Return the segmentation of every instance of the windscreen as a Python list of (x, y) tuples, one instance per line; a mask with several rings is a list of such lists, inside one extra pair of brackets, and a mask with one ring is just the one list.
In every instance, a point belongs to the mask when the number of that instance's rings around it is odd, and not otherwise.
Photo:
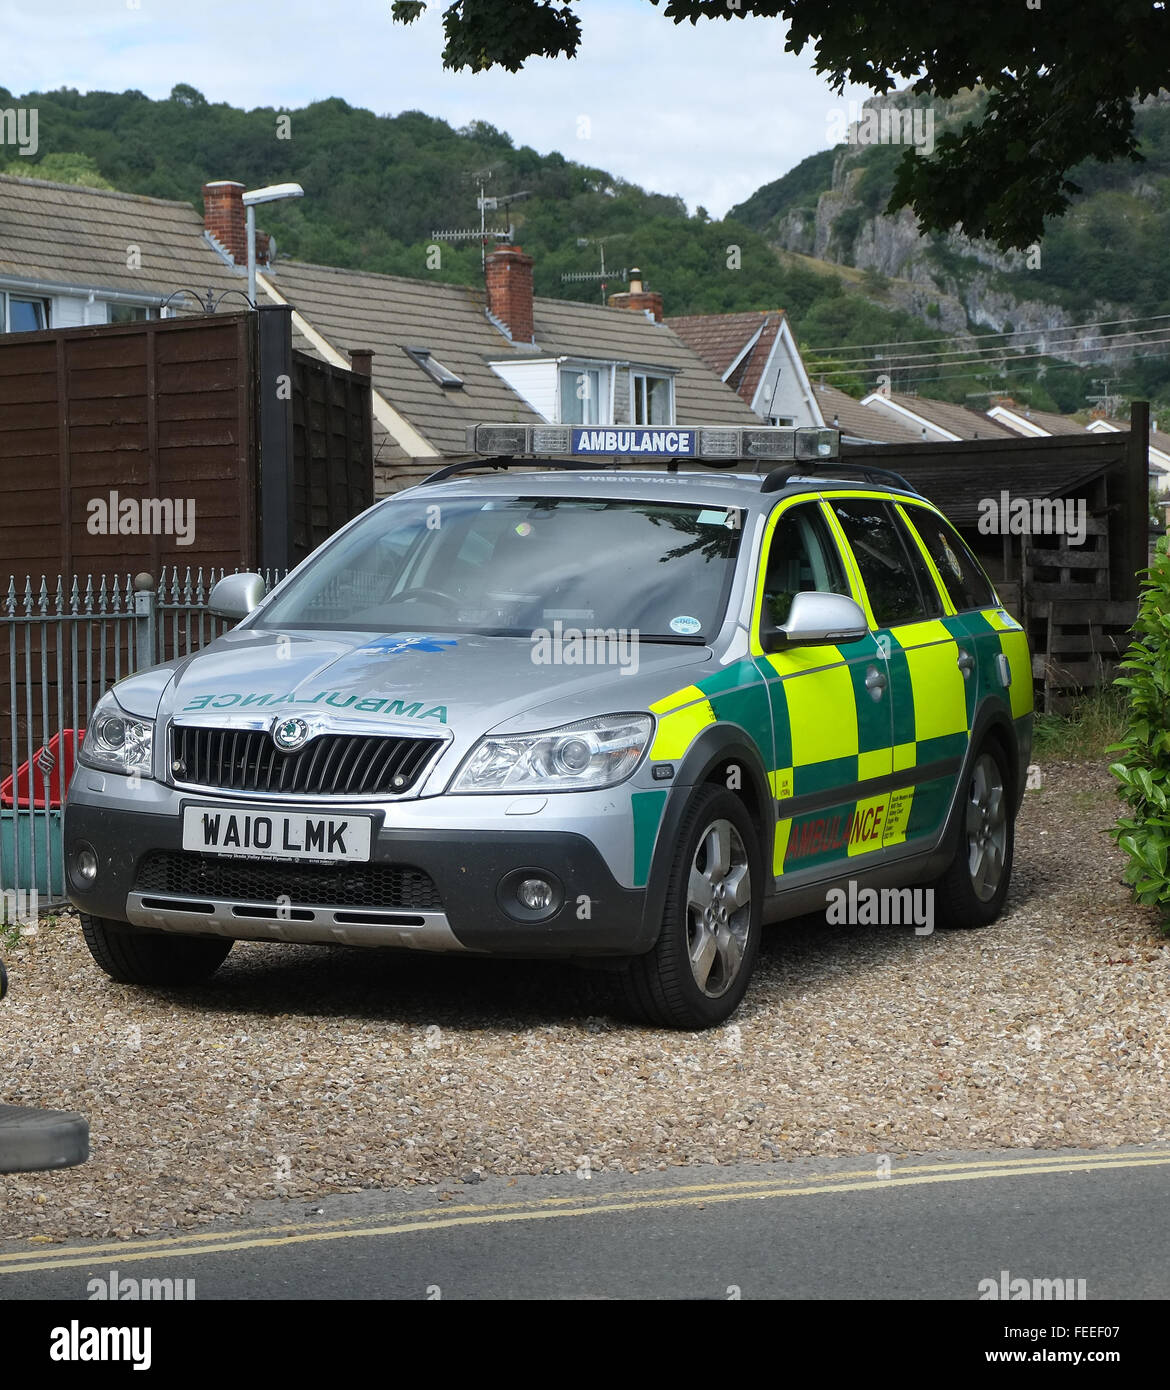
[(735, 508), (579, 498), (486, 497), (434, 502), (407, 499), (376, 509), (323, 550), (254, 621), (263, 629), (330, 628), (384, 633), (419, 630), (525, 636), (556, 624), (626, 630), (645, 640), (700, 642), (710, 639), (721, 623), (742, 533), (740, 512)]

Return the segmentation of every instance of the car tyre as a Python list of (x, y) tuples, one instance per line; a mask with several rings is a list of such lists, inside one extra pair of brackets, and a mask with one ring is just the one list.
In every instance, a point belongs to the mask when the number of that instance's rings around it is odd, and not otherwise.
[(660, 935), (649, 953), (633, 958), (619, 978), (626, 1009), (641, 1020), (655, 1025), (688, 1030), (706, 1029), (724, 1022), (743, 1001), (756, 961), (762, 927), (763, 867), (756, 828), (739, 798), (719, 787), (709, 785), (698, 789), (682, 820), (671, 865)]
[(215, 973), (235, 943), (229, 939), (133, 931), (125, 924), (81, 912), (80, 917), (84, 938), (94, 960), (113, 979), (122, 983), (152, 986), (174, 986), (200, 983)]
[(986, 927), (999, 916), (1010, 885), (1014, 848), (1015, 803), (1006, 758), (997, 742), (988, 740), (980, 748), (965, 776), (958, 840), (953, 861), (935, 884), (937, 922), (940, 927), (966, 929)]

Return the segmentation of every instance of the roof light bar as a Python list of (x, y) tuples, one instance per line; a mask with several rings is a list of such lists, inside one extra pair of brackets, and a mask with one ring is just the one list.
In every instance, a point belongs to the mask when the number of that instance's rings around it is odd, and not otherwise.
[(732, 427), (552, 426), (548, 425), (478, 424), (468, 430), (468, 452), (491, 456), (525, 456), (566, 455), (583, 458), (605, 456), (656, 459), (691, 459), (721, 463), (736, 460), (773, 462), (793, 459), (810, 460), (838, 457), (840, 431), (833, 428), (774, 427), (742, 428)]

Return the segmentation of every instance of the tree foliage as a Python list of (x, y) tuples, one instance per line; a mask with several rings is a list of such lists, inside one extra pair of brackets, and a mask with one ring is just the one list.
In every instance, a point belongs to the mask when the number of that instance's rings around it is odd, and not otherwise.
[[(899, 163), (890, 207), (911, 206), (925, 228), (944, 231), (958, 225), (971, 237), (985, 237), (1004, 247), (1024, 248), (1039, 238), (1045, 218), (1061, 215), (1079, 188), (1069, 173), (1086, 160), (1137, 159), (1132, 100), (1157, 94), (1166, 79), (1170, 12), (1154, 0), (1114, 0), (1106, 12), (1089, 0), (984, 0), (942, 0), (927, 6), (868, 0), (650, 0), (674, 23), (771, 17), (788, 24), (787, 50), (797, 54), (811, 48), (814, 67), (838, 93), (850, 82), (884, 95), (909, 82), (926, 101), (982, 86), (992, 93), (979, 118), (941, 136), (931, 158), (906, 150)], [(444, 8), (445, 66), (480, 70), (499, 65), (515, 71), (532, 55), (575, 56), (582, 40), (575, 0), (455, 0)], [(393, 5), (394, 18), (410, 23), (426, 6), (415, 0)]]
[(1113, 751), (1123, 755), (1111, 768), (1128, 811), (1119, 818), (1113, 835), (1129, 860), (1124, 875), (1139, 902), (1159, 909), (1164, 921), (1170, 920), (1170, 562), (1163, 537), (1142, 588), (1134, 640), (1121, 666), (1127, 673), (1115, 682), (1127, 692), (1128, 716), (1124, 742)]

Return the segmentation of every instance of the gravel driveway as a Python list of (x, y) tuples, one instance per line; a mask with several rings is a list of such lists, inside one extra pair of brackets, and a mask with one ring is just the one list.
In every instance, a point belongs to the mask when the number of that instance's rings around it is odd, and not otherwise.
[(767, 934), (754, 986), (733, 1025), (703, 1036), (636, 1029), (601, 1013), (589, 977), (559, 965), (393, 955), (344, 949), (239, 945), (212, 984), (193, 993), (139, 991), (110, 982), (89, 959), (73, 915), (64, 915), (7, 953), (12, 992), (0, 1009), (0, 1101), (79, 1109), (90, 1115), (93, 1158), (78, 1170), (0, 1178), (0, 1237), (125, 1236), (194, 1226), (276, 1196), (303, 1198), (373, 1186), (476, 1181), (479, 1175), (654, 1168), (701, 1162), (820, 1155), (1148, 1143), (1170, 1139), (1170, 944), (1120, 884), (1121, 858), (1103, 833), (1118, 807), (1103, 767), (1047, 766), (1042, 789), (1026, 795), (1008, 914), (989, 930), (916, 936), (911, 929), (826, 927), (806, 919)]

